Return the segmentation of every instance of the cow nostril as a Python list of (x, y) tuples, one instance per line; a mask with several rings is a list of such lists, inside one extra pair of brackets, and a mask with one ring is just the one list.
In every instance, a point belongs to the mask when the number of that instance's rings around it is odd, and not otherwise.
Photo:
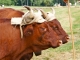
[(69, 36), (65, 37), (68, 43), (69, 39)]
[(62, 40), (59, 40), (59, 47), (62, 43)]
[(69, 37), (66, 37), (66, 39), (69, 39)]

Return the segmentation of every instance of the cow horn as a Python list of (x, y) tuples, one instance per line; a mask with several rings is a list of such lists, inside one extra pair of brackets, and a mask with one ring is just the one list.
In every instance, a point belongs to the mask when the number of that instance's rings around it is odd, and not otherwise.
[(23, 6), (28, 9), (30, 14), (29, 16), (30, 18), (34, 18), (33, 10), (28, 6)]
[(28, 6), (23, 6), (29, 10), (31, 14), (33, 14), (33, 10)]
[(52, 8), (51, 7), (53, 15), (55, 15), (55, 10)]
[(23, 6), (29, 10), (30, 10), (32, 9), (28, 6)]
[(46, 19), (48, 17), (47, 13), (46, 13), (42, 10), (40, 10), (44, 19)]
[(33, 9), (38, 11), (38, 14), (42, 15), (41, 11), (39, 10), (41, 9), (35, 8)]

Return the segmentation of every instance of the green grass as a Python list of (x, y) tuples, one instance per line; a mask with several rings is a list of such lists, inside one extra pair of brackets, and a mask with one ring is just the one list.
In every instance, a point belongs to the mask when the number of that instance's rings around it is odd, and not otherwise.
[[(42, 55), (38, 56), (39, 57), (34, 56), (31, 60), (73, 60), (73, 55), (72, 42), (71, 37), (70, 40), (68, 43), (64, 44), (59, 47), (54, 49), (50, 48), (42, 51)], [(76, 55), (75, 53), (76, 59), (76, 60), (80, 60), (79, 56), (80, 58), (80, 8), (78, 7), (71, 7), (71, 17), (73, 18), (71, 18), (73, 22), (73, 26), (74, 38), (75, 42), (74, 40), (75, 49)], [(70, 26), (68, 12), (68, 8), (66, 7), (54, 7), (54, 8), (56, 12), (56, 17), (59, 21), (66, 32), (71, 36)], [(48, 7), (49, 8), (45, 7), (43, 8), (44, 7), (39, 7), (40, 8), (41, 8), (46, 12), (50, 11), (52, 10)], [(21, 9), (23, 9), (22, 5), (20, 8), (20, 6), (18, 7), (17, 5), (16, 7), (12, 7), (12, 8), (20, 10)], [(33, 8), (39, 8), (37, 7), (35, 7)]]
[[(70, 52), (72, 49), (72, 42), (70, 42), (68, 43), (63, 45), (59, 47), (54, 50), (56, 52), (62, 53), (63, 52), (68, 52), (66, 51)], [(75, 41), (74, 45), (75, 43), (75, 50), (76, 48), (77, 52), (80, 52), (80, 40), (79, 40)]]

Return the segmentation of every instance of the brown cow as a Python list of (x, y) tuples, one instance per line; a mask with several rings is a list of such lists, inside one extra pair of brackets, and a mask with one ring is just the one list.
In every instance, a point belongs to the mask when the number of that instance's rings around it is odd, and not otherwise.
[[(22, 12), (19, 11), (16, 12), (17, 11), (10, 8), (5, 8), (4, 10), (5, 10), (5, 12), (8, 12), (8, 19), (12, 17), (18, 17), (19, 16), (19, 17), (23, 15), (20, 15)], [(62, 35), (63, 30), (60, 35), (60, 39), (63, 39), (63, 36), (68, 34), (65, 33)], [(3, 19), (5, 17), (7, 18), (7, 15), (1, 15)], [(64, 44), (64, 42), (67, 42), (67, 38), (64, 39), (64, 40), (62, 40)], [(56, 30), (54, 30), (55, 28), (51, 28), (58, 33), (58, 30), (57, 31)], [(51, 27), (52, 27), (52, 24), (51, 23), (49, 23)], [(51, 21), (52, 23), (55, 23), (55, 21)], [(57, 27), (58, 23), (56, 24)], [(61, 26), (59, 28), (62, 28)], [(14, 11), (14, 14), (13, 11)], [(10, 17), (9, 17), (10, 14)], [(5, 21), (4, 19), (3, 20)], [(7, 10), (9, 10), (7, 11)], [(3, 13), (4, 14), (4, 12)], [(2, 19), (0, 21), (2, 20)], [(61, 25), (59, 24), (59, 25)], [(15, 12), (16, 12), (16, 13)], [(12, 14), (11, 13), (12, 13)], [(19, 15), (18, 14), (19, 14)], [(16, 16), (15, 16), (16, 15)], [(59, 35), (59, 34), (58, 34)], [(66, 37), (66, 36), (65, 36)], [(62, 38), (61, 37), (62, 37)], [(26, 57), (27, 57), (27, 56)], [(22, 59), (22, 58), (21, 59)]]
[(15, 26), (17, 27), (11, 25), (9, 19), (8, 21), (0, 23), (0, 29), (1, 27), (0, 32), (0, 60), (20, 60), (21, 57), (24, 57), (25, 54), (28, 54), (34, 52), (39, 51), (52, 47), (54, 48), (60, 46), (61, 43), (58, 36), (47, 23), (48, 22), (41, 23), (43, 24), (34, 23), (23, 27), (24, 38), (23, 36), (22, 40), (20, 36), (20, 31), (19, 26)]
[[(0, 22), (6, 22), (7, 20), (11, 20), (12, 17), (21, 17), (24, 13), (20, 11), (12, 9), (13, 8), (3, 8), (5, 9), (0, 9)], [(26, 54), (26, 58), (24, 59), (24, 58), (25, 56), (20, 59), (24, 60), (23, 59), (25, 60), (25, 59), (29, 60), (32, 58), (33, 55), (33, 51), (32, 53)], [(41, 55), (41, 54), (40, 50), (39, 52), (35, 52), (37, 53), (34, 52), (35, 54), (36, 56)]]
[[(22, 17), (23, 14), (24, 14), (23, 12), (17, 10), (15, 10), (11, 8), (5, 8), (0, 10), (0, 18), (1, 20), (0, 20), (0, 23), (2, 20), (6, 21), (4, 19), (5, 18), (6, 20), (10, 20), (12, 17)], [(67, 37), (69, 36), (65, 32), (61, 26), (61, 25), (57, 19), (51, 20), (51, 21), (48, 21), (49, 24), (52, 27), (52, 25), (54, 25), (60, 28), (55, 32), (58, 33), (59, 31), (62, 31), (62, 32), (60, 32), (60, 34), (57, 35), (60, 35), (60, 37), (63, 43), (66, 43), (68, 41), (68, 38)], [(41, 11), (43, 14), (46, 14), (42, 10)], [(46, 15), (45, 18), (46, 18)], [(55, 28), (54, 29), (52, 28), (54, 30)], [(62, 35), (62, 38), (61, 38)], [(65, 38), (64, 38), (65, 35)], [(55, 23), (53, 24), (53, 23)], [(51, 22), (52, 22), (52, 23)]]

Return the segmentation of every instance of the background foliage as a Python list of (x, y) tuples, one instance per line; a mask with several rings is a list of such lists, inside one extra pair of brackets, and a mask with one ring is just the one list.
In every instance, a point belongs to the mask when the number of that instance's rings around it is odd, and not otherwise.
[[(52, 6), (56, 3), (57, 4), (61, 3), (59, 4), (64, 5), (66, 4), (62, 1), (64, 0), (0, 0), (0, 5), (4, 4), (5, 5), (13, 5), (20, 6), (24, 5), (33, 6)], [(78, 1), (76, 0), (70, 0), (71, 3), (74, 4), (74, 2)]]

